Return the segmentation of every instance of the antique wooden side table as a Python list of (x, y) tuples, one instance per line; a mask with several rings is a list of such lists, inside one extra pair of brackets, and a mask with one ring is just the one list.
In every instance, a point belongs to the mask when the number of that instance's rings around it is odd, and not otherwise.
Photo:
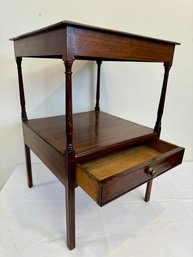
[[(89, 26), (68, 21), (63, 22), (13, 38), (18, 74), (22, 121), (25, 149), (28, 186), (33, 187), (30, 153), (30, 148), (64, 185), (66, 194), (66, 221), (67, 247), (72, 250), (75, 246), (75, 186), (80, 186), (95, 201), (102, 206), (142, 184), (147, 183), (145, 200), (149, 202), (153, 178), (163, 173), (181, 163), (183, 158), (184, 148), (176, 146), (167, 142), (160, 140), (161, 123), (165, 100), (169, 71), (172, 65), (175, 46), (179, 43), (162, 40), (116, 31)], [(158, 62), (163, 63), (165, 71), (155, 126), (151, 128), (128, 121), (100, 111), (99, 101), (100, 97), (100, 70), (102, 61), (115, 61)], [(47, 117), (36, 119), (28, 119), (25, 106), (25, 98), (21, 65), (23, 57), (28, 58), (57, 58), (63, 61), (65, 68), (66, 112), (64, 116)], [(72, 66), (75, 60), (85, 60), (96, 61), (97, 67), (97, 79), (96, 102), (96, 109), (88, 112), (72, 114)]]

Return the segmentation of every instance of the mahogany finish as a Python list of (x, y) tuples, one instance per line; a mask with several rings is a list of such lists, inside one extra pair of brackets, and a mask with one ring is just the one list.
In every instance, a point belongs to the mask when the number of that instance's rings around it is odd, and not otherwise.
[[(22, 35), (13, 39), (18, 72), (21, 112), (25, 149), (28, 186), (33, 187), (31, 167), (30, 150), (34, 152), (56, 176), (65, 187), (66, 199), (66, 225), (67, 247), (72, 250), (75, 246), (75, 188), (78, 184), (101, 206), (142, 184), (147, 182), (145, 201), (150, 200), (152, 177), (157, 172), (158, 176), (182, 162), (184, 149), (159, 140), (161, 129), (161, 122), (164, 109), (169, 71), (172, 65), (175, 46), (179, 43), (146, 37), (113, 30), (100, 28), (68, 21), (64, 21), (54, 25)], [(100, 72), (102, 61), (117, 61), (159, 62), (164, 64), (165, 70), (160, 100), (154, 129), (128, 121), (100, 111)], [(21, 65), (23, 57), (48, 58), (59, 58), (63, 61), (65, 69), (65, 83), (66, 98), (65, 115), (60, 116), (28, 120), (25, 105), (25, 98)], [(91, 60), (97, 62), (97, 79), (95, 111), (73, 114), (72, 109), (72, 65), (76, 59)], [(105, 163), (110, 164), (109, 154), (115, 156), (115, 169), (107, 168), (107, 177), (99, 181), (96, 177), (84, 168), (95, 159), (99, 160), (103, 159)], [(103, 176), (104, 165), (98, 172)], [(126, 159), (119, 153), (126, 151)], [(147, 160), (143, 158), (145, 154), (150, 154)], [(128, 166), (134, 162), (134, 166)], [(138, 153), (132, 155), (133, 151)], [(124, 162), (124, 169), (121, 168)]]
[(62, 58), (66, 60), (81, 59), (93, 59), (95, 60), (100, 58), (104, 60), (109, 59), (118, 60), (141, 61), (166, 62), (172, 64), (174, 49), (176, 44), (179, 43), (169, 41), (156, 39), (107, 29), (99, 28), (82, 24), (75, 23), (67, 21), (64, 21), (46, 28), (22, 35), (11, 39), (14, 40), (15, 54), (18, 57), (37, 57)]
[[(58, 153), (51, 145), (46, 142), (34, 131), (25, 124), (27, 123), (23, 123), (23, 133), (25, 145), (27, 145), (42, 161), (52, 172), (60, 181), (60, 182), (65, 185), (66, 180), (65, 182), (64, 172), (65, 166), (64, 155)], [(29, 162), (27, 161), (30, 159), (26, 159), (27, 166)]]
[[(87, 158), (91, 155), (98, 154), (102, 151), (107, 152), (113, 148), (128, 146), (137, 142), (141, 142), (149, 139), (157, 137), (157, 134), (150, 128), (117, 117), (103, 112), (90, 111), (90, 112), (79, 113), (73, 114), (73, 134), (74, 148), (77, 160), (79, 160), (82, 158)], [(30, 128), (34, 131), (50, 145), (62, 154), (64, 154), (67, 142), (66, 141), (66, 122), (65, 124), (66, 116), (56, 116), (54, 117), (42, 118), (30, 120), (25, 123)]]

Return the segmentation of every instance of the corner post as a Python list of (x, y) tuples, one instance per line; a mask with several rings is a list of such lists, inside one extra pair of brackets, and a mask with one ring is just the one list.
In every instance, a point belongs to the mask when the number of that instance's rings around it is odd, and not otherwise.
[(171, 67), (170, 63), (164, 63), (164, 67), (165, 71), (164, 76), (162, 89), (160, 98), (158, 110), (157, 114), (157, 118), (154, 129), (154, 132), (158, 133), (158, 137), (160, 137), (161, 129), (161, 122), (164, 109), (165, 101), (167, 86), (168, 81), (169, 73)]
[[(20, 96), (21, 113), (21, 117), (23, 122), (28, 120), (26, 111), (25, 106), (25, 96), (23, 82), (22, 69), (21, 65), (22, 61), (22, 57), (16, 57), (17, 68), (18, 72), (19, 92)], [(25, 149), (24, 148), (25, 152), (26, 166), (27, 176), (27, 180), (28, 186), (29, 188), (33, 187), (32, 169), (31, 166), (31, 159), (30, 150), (28, 146), (26, 145), (24, 145)]]
[(72, 63), (74, 62), (66, 61), (65, 60), (65, 64), (66, 86), (66, 124), (66, 150), (68, 151), (72, 151), (73, 149), (73, 125), (72, 108)]
[(21, 117), (23, 121), (26, 121), (27, 119), (27, 115), (25, 107), (25, 97), (23, 84), (22, 69), (21, 67), (22, 59), (21, 57), (16, 57), (17, 68), (18, 70), (18, 75), (19, 89), (20, 97), (21, 113)]
[(100, 74), (102, 61), (101, 60), (97, 60), (96, 62), (97, 64), (97, 81), (96, 96), (96, 102), (95, 111), (100, 111), (100, 107), (99, 103), (100, 99)]
[(64, 60), (65, 69), (66, 91), (66, 139), (65, 162), (65, 174), (66, 182), (65, 186), (66, 198), (66, 229), (67, 245), (70, 250), (71, 250), (76, 247), (75, 246), (75, 153), (73, 149), (73, 127), (72, 104), (72, 66), (73, 62)]

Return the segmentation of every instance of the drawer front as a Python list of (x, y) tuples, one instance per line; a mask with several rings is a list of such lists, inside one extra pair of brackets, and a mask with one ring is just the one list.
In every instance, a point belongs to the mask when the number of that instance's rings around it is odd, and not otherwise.
[(102, 206), (131, 190), (145, 183), (151, 179), (153, 178), (148, 174), (148, 172), (149, 168), (153, 168), (157, 171), (157, 175), (155, 176), (158, 176), (170, 169), (178, 165), (182, 162), (184, 150), (183, 148), (178, 147), (178, 148), (170, 152), (170, 154), (164, 154), (153, 160), (149, 162), (143, 163), (145, 164), (140, 167), (136, 167), (136, 169), (129, 170), (124, 172), (118, 176), (111, 177), (111, 178), (107, 180), (102, 182), (102, 188), (101, 192), (100, 203), (99, 205)]

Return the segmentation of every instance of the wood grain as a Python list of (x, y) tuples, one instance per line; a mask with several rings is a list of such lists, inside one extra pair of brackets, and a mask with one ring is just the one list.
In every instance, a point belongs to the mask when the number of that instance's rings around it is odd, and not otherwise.
[(65, 169), (64, 160), (64, 156), (57, 151), (40, 137), (32, 130), (27, 125), (24, 121), (23, 124), (23, 130), (24, 142), (40, 159), (52, 172), (59, 180), (64, 186), (66, 182), (65, 179), (64, 173)]
[(86, 169), (88, 173), (95, 177), (96, 179), (100, 181), (110, 177), (121, 172), (125, 170), (133, 167), (143, 162), (154, 158), (160, 155), (161, 154), (157, 151), (144, 145), (136, 147), (135, 147), (109, 154), (99, 158), (94, 159), (90, 161), (84, 162), (81, 165), (82, 168)]
[(82, 55), (84, 58), (87, 57), (92, 59), (97, 58), (113, 60), (120, 60), (141, 61), (164, 62), (168, 62), (172, 64), (173, 54), (175, 46), (170, 44), (164, 44), (143, 39), (138, 39), (130, 37), (125, 37), (121, 35), (116, 36), (102, 32), (96, 34), (93, 30), (75, 29), (75, 56), (81, 59)]
[(72, 22), (64, 21), (54, 25), (10, 39), (14, 41), (15, 55), (17, 57), (31, 57), (54, 58), (62, 58), (67, 61), (71, 61), (75, 59), (92, 59), (96, 60), (99, 58), (103, 58), (103, 60), (121, 60), (140, 61), (167, 62), (171, 65), (172, 63), (175, 45), (179, 43), (168, 41), (123, 32), (90, 26)]
[(97, 202), (101, 201), (100, 200), (99, 198), (100, 192), (100, 185), (95, 177), (90, 174), (84, 169), (83, 168), (80, 164), (77, 164), (76, 167), (76, 182), (91, 198)]
[[(113, 147), (122, 147), (125, 145), (131, 145), (136, 141), (138, 142), (150, 139), (153, 137), (156, 137), (156, 133), (154, 133), (153, 129), (122, 119), (106, 113), (92, 111), (83, 113), (73, 114), (73, 136), (74, 148), (76, 155), (77, 160), (80, 160), (80, 157), (88, 157), (93, 155), (91, 154), (97, 154), (103, 151), (107, 153), (109, 149), (112, 151)], [(54, 116), (56, 117), (41, 118), (27, 121), (27, 125), (49, 144), (62, 154), (64, 154), (65, 149), (66, 145), (66, 129), (65, 116)]]
[(61, 58), (62, 60), (62, 56), (65, 55), (66, 43), (65, 29), (58, 29), (54, 31), (47, 31), (45, 32), (40, 35), (35, 34), (25, 38), (18, 38), (20, 39), (14, 41), (15, 56), (18, 57), (38, 57), (45, 58), (43, 57)]

